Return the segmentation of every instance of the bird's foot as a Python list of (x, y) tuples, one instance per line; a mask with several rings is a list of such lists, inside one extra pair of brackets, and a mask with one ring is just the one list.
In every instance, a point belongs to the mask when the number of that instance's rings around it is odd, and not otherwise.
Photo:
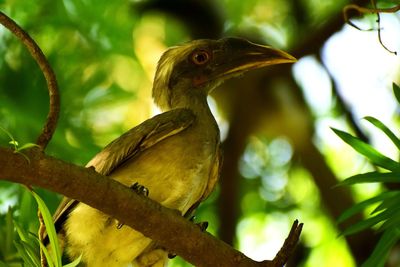
[[(130, 186), (130, 190), (131, 189), (138, 194), (143, 196), (148, 197), (149, 193), (149, 191), (145, 186), (141, 185), (137, 182)], [(117, 229), (121, 229), (124, 224), (125, 223), (117, 221)]]
[(194, 222), (196, 218), (197, 217), (193, 216), (188, 220), (192, 222), (199, 227), (202, 232), (204, 232), (208, 227), (208, 222), (206, 221), (204, 221), (196, 223)]
[(175, 258), (177, 255), (177, 254), (172, 253), (168, 253), (168, 258), (171, 259)]
[(141, 185), (137, 182), (135, 183), (131, 186), (130, 187), (131, 189), (137, 193), (137, 194), (142, 195), (147, 197), (149, 195), (149, 191), (145, 186)]

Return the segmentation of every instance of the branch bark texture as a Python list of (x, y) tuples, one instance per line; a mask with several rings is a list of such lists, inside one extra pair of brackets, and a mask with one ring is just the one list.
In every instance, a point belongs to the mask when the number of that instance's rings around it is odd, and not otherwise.
[[(10, 149), (0, 148), (0, 179), (19, 183), (30, 186), (37, 186), (57, 192), (71, 198), (76, 199), (104, 212), (114, 218), (124, 222), (128, 226), (138, 230), (172, 252), (181, 256), (186, 260), (197, 266), (281, 266), (278, 260), (258, 262), (252, 260), (206, 232), (202, 232), (199, 228), (174, 212), (147, 198), (136, 194), (121, 184), (97, 173), (92, 169), (77, 166), (46, 155), (38, 149), (33, 149), (25, 152), (31, 162), (27, 162), (26, 158)], [(302, 227), (296, 223), (295, 229), (288, 238), (290, 243), (297, 242)], [(286, 253), (284, 245), (280, 252)]]

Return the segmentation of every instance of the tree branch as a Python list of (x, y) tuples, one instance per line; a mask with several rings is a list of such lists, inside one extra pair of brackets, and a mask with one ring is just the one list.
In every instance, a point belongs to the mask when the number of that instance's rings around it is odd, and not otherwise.
[[(0, 179), (19, 183), (30, 186), (37, 186), (57, 192), (71, 198), (76, 199), (104, 212), (112, 217), (141, 232), (172, 252), (181, 256), (186, 260), (198, 266), (282, 266), (282, 262), (287, 260), (292, 253), (301, 233), (302, 224), (294, 223), (291, 232), (277, 256), (273, 261), (255, 262), (240, 252), (235, 250), (225, 243), (208, 234), (203, 232), (196, 226), (180, 216), (174, 211), (166, 208), (148, 198), (136, 194), (127, 187), (113, 180), (99, 174), (91, 168), (80, 167), (46, 155), (38, 149), (32, 149), (25, 152), (30, 160), (29, 162), (22, 156), (10, 149), (0, 148)], [(97, 192), (89, 195), (88, 192)]]
[(39, 47), (33, 39), (18, 25), (10, 18), (2, 12), (0, 10), (0, 23), (5, 27), (11, 31), (26, 47), (31, 55), (35, 60), (39, 66), (42, 71), (44, 76), (47, 83), (49, 94), (50, 102), (49, 111), (46, 122), (41, 133), (37, 139), (37, 144), (44, 150), (51, 139), (55, 131), (59, 115), (60, 107), (60, 100), (58, 86), (56, 78), (54, 73), (50, 65), (45, 56)]
[[(381, 22), (380, 17), (380, 13), (394, 13), (400, 10), (400, 5), (397, 5), (393, 7), (389, 8), (377, 8), (376, 5), (375, 0), (371, 0), (371, 2), (372, 8), (368, 8), (360, 6), (356, 4), (352, 4), (346, 5), (343, 9), (343, 16), (346, 23), (355, 28), (361, 31), (363, 30), (352, 22), (350, 20), (348, 15), (350, 11), (356, 11), (360, 14), (363, 14), (374, 13), (378, 16), (376, 21), (378, 25), (377, 31), (378, 33), (378, 40), (382, 47), (390, 53), (397, 55), (397, 52), (392, 50), (388, 49), (386, 45), (383, 43), (381, 35), (381, 28), (380, 24)], [(369, 29), (367, 31), (371, 30), (373, 29)]]

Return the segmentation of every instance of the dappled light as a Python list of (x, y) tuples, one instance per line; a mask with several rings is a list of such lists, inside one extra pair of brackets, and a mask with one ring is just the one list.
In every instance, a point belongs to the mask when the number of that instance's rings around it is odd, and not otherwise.
[[(373, 233), (371, 229), (349, 236), (340, 235), (346, 228), (371, 215), (380, 202), (367, 207), (345, 224), (337, 224), (337, 218), (348, 208), (388, 190), (398, 190), (398, 183), (363, 182), (354, 186), (336, 186), (340, 181), (357, 174), (379, 171), (397, 171), (378, 164), (354, 147), (353, 143), (344, 142), (331, 128), (339, 129), (358, 137), (395, 162), (399, 161), (399, 148), (388, 133), (363, 118), (368, 115), (377, 118), (395, 134), (399, 135), (399, 103), (393, 92), (393, 83), (400, 83), (400, 57), (390, 53), (379, 43), (376, 30), (360, 31), (344, 23), (342, 11), (346, 4), (356, 2), (362, 6), (369, 6), (369, 1), (278, 1), (251, 0), (197, 1), (167, 1), (160, 0), (122, 1), (67, 0), (15, 1), (0, 1), (0, 10), (12, 18), (33, 37), (47, 57), (57, 76), (61, 98), (61, 114), (57, 129), (45, 153), (52, 156), (82, 166), (110, 142), (161, 111), (153, 104), (152, 87), (158, 61), (166, 49), (197, 38), (217, 39), (228, 36), (237, 36), (287, 51), (299, 60), (293, 65), (286, 64), (259, 69), (222, 83), (208, 99), (208, 104), (219, 126), (224, 158), (220, 181), (213, 193), (197, 208), (195, 221), (209, 221), (207, 231), (257, 261), (273, 259), (281, 247), (294, 220), (298, 219), (304, 226), (298, 247), (286, 266), (358, 267), (368, 259), (383, 232)], [(0, 147), (11, 147), (9, 133), (21, 144), (33, 142), (40, 132), (48, 111), (48, 98), (45, 78), (25, 48), (12, 34), (0, 25)], [(19, 225), (37, 234), (38, 225), (35, 199), (21, 186), (0, 180), (0, 241), (5, 235), (6, 222), (12, 217)], [(400, 53), (400, 12), (381, 14), (382, 40), (387, 47)], [(351, 17), (351, 21), (362, 29), (376, 29), (376, 15)], [(40, 189), (39, 193), (53, 213), (60, 200), (60, 195)], [(0, 264), (12, 258), (15, 267), (21, 262), (14, 247), (4, 251), (0, 243)], [(168, 266), (192, 266), (177, 255)], [(393, 7), (398, 1), (376, 1), (379, 7)], [(399, 257), (398, 249), (390, 252), (394, 258)], [(384, 222), (380, 222), (371, 228), (376, 231)]]

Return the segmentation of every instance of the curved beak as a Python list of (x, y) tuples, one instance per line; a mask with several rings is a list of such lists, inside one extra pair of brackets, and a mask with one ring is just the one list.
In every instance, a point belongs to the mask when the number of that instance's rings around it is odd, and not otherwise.
[(297, 59), (284, 51), (267, 46), (256, 44), (240, 38), (227, 38), (220, 40), (222, 43), (222, 49), (215, 52), (215, 61), (216, 63), (213, 78), (226, 78), (242, 74), (247, 71), (260, 68), (271, 65), (286, 63), (293, 63), (297, 61)]

